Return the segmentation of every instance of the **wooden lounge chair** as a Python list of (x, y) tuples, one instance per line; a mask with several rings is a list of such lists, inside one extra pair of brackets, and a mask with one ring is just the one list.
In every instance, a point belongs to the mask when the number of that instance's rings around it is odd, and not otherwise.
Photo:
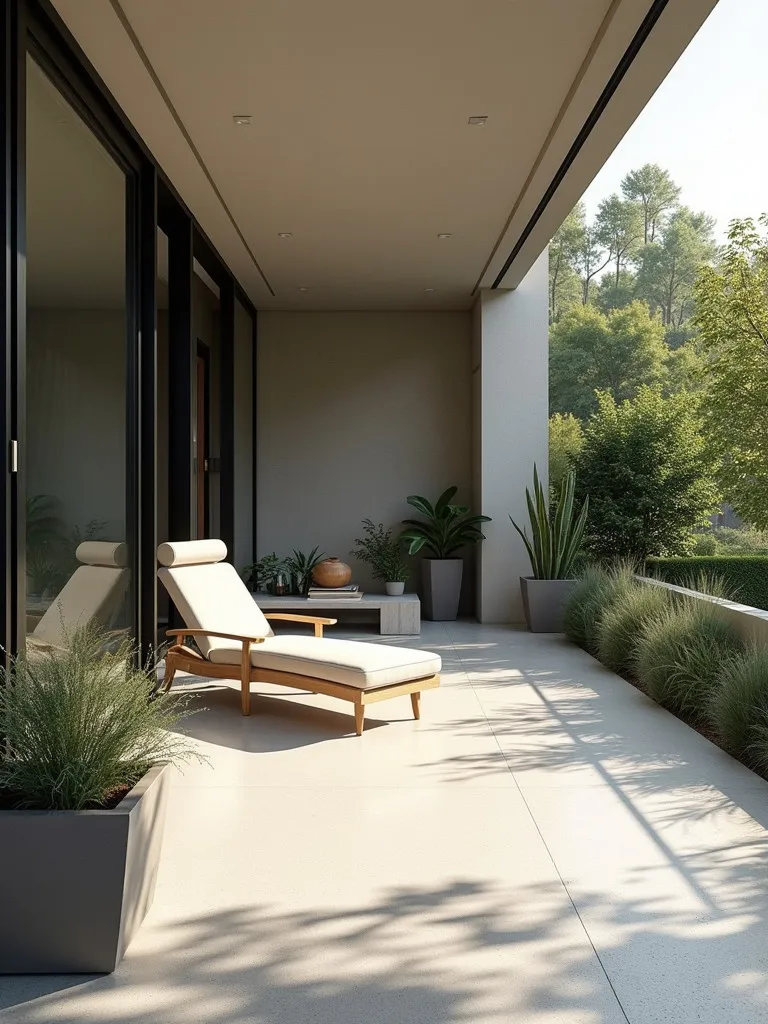
[[(161, 544), (158, 549), (159, 577), (187, 626), (167, 633), (176, 640), (166, 655), (164, 688), (170, 688), (175, 673), (180, 670), (204, 677), (241, 680), (242, 715), (249, 715), (251, 682), (270, 682), (332, 696), (353, 703), (357, 735), (362, 735), (366, 705), (396, 696), (410, 695), (414, 717), (419, 719), (421, 691), (439, 686), (440, 657), (432, 652), (323, 637), (323, 626), (335, 624), (336, 619), (283, 613), (263, 614), (232, 565), (223, 561), (227, 548), (220, 539)], [(288, 621), (312, 625), (314, 636), (274, 635), (267, 619)], [(198, 651), (184, 645), (185, 638), (194, 638)]]

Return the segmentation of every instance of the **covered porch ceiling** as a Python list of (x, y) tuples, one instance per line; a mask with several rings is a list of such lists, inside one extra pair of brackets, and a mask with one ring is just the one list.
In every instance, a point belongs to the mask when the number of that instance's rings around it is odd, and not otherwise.
[[(101, 0), (53, 0), (57, 12), (257, 307), (275, 309), (467, 309), (478, 287), (515, 287), (713, 8), (717, 0), (390, 0), (386, 3), (351, 0)], [(486, 116), (487, 124), (473, 127), (468, 119)]]

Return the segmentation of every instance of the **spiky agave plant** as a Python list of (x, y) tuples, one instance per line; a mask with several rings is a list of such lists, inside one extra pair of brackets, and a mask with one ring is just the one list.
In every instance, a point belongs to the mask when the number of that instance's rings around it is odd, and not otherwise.
[(534, 464), (533, 496), (527, 487), (526, 496), (531, 532), (530, 539), (525, 527), (521, 528), (510, 516), (510, 521), (523, 540), (530, 559), (533, 577), (540, 580), (568, 579), (572, 577), (574, 562), (580, 551), (585, 530), (588, 512), (588, 497), (584, 501), (581, 509), (576, 515), (574, 506), (575, 474), (571, 471), (563, 478), (558, 492), (555, 513), (551, 514), (537, 470)]

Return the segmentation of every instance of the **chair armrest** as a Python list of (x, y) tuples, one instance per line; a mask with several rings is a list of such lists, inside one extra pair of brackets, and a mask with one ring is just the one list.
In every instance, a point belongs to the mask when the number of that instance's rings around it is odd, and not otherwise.
[(323, 638), (323, 627), (326, 625), (332, 625), (337, 623), (337, 619), (333, 618), (322, 617), (291, 613), (265, 613), (266, 620), (279, 620), (301, 622), (314, 625), (314, 633), (315, 637)]
[(184, 637), (205, 636), (226, 639), (243, 642), (248, 642), (252, 644), (264, 642), (264, 637), (247, 636), (197, 628), (185, 628), (165, 631), (167, 636), (175, 637), (179, 640), (183, 640)]

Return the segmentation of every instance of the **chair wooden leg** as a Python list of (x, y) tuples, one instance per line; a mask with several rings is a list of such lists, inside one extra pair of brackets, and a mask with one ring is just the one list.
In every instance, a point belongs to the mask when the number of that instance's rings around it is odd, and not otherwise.
[(244, 641), (241, 659), (241, 700), (242, 716), (250, 716), (250, 678), (251, 674), (250, 659), (250, 644)]
[(364, 727), (364, 720), (365, 708), (363, 704), (355, 704), (354, 709), (356, 734), (361, 737)]
[(421, 717), (420, 704), (421, 692), (416, 692), (411, 694), (411, 701), (414, 718), (418, 721)]
[(166, 656), (164, 678), (163, 680), (162, 691), (166, 693), (170, 690), (176, 670), (175, 661)]

